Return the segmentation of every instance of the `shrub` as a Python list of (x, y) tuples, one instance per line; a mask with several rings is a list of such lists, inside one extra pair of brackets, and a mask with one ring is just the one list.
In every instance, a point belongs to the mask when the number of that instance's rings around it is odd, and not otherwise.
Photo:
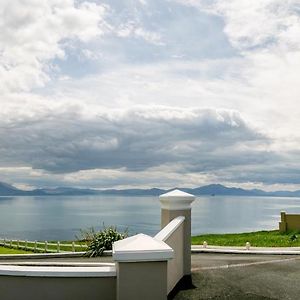
[(88, 230), (84, 231), (81, 232), (81, 234), (84, 238), (88, 245), (88, 249), (86, 253), (87, 256), (92, 257), (101, 256), (105, 250), (111, 250), (112, 248), (113, 243), (119, 240), (126, 238), (128, 235), (127, 229), (125, 232), (118, 232), (116, 227), (112, 226), (108, 227), (102, 226), (104, 227), (102, 231), (97, 232), (92, 228)]
[(298, 237), (294, 232), (290, 237), (290, 241), (292, 241), (292, 242), (298, 239)]

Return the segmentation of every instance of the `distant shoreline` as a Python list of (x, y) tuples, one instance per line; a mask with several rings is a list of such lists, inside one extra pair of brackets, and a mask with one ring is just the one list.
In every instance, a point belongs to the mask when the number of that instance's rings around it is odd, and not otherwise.
[[(27, 194), (21, 195), (22, 194), (10, 195), (0, 195), (0, 198), (17, 197), (48, 197), (50, 198), (59, 196), (60, 197), (81, 197), (90, 196), (95, 197), (93, 196), (108, 197), (123, 197), (127, 198), (134, 197), (145, 197), (149, 198), (153, 197), (157, 197), (160, 195), (155, 195), (143, 194), (145, 195), (134, 194), (130, 195), (126, 194), (108, 194), (96, 193), (94, 194), (55, 194), (35, 195), (31, 195)], [(227, 194), (222, 195), (222, 194), (213, 196), (206, 194), (203, 194), (199, 195), (194, 195), (198, 198), (204, 197), (213, 199), (217, 199), (220, 197), (237, 197), (258, 198), (263, 198), (261, 197), (268, 198), (300, 198), (300, 195), (291, 196), (273, 195), (235, 195)]]
[[(111, 196), (158, 196), (168, 192), (176, 188), (168, 189), (155, 188), (145, 189), (108, 189), (102, 190), (83, 188), (64, 187), (48, 188), (42, 188), (29, 191), (22, 190), (8, 184), (0, 182), (0, 196), (76, 196), (98, 195)], [(233, 187), (229, 187), (219, 184), (211, 184), (205, 186), (193, 188), (179, 188), (180, 190), (198, 196), (209, 196), (213, 197), (220, 196), (236, 196), (281, 197), (300, 197), (300, 190), (292, 191), (281, 191), (267, 192), (263, 190), (255, 189), (250, 190)]]

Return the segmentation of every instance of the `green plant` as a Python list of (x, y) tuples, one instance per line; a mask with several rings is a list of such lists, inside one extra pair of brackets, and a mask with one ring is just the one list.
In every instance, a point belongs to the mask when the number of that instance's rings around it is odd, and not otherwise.
[(292, 242), (296, 240), (297, 240), (298, 236), (294, 233), (290, 236), (290, 241), (292, 241)]
[(84, 238), (88, 245), (88, 249), (86, 253), (87, 256), (92, 257), (101, 256), (105, 250), (111, 250), (112, 248), (113, 243), (119, 240), (126, 238), (128, 235), (128, 231), (122, 232), (118, 232), (116, 227), (112, 226), (106, 228), (103, 224), (104, 229), (98, 232), (97, 232), (92, 228), (81, 232)]

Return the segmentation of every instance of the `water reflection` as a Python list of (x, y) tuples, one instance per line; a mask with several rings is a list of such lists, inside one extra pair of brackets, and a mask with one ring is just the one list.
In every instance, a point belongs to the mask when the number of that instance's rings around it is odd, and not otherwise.
[[(103, 223), (107, 225), (117, 225), (120, 230), (128, 228), (131, 234), (142, 232), (153, 235), (160, 229), (160, 205), (157, 197), (115, 197), (85, 196), (51, 197), (0, 197), (0, 236), (12, 238), (39, 240), (73, 239), (80, 229), (84, 229), (90, 227), (101, 228)], [(192, 234), (210, 233), (241, 232), (277, 228), (280, 217), (280, 211), (284, 210), (290, 213), (300, 213), (300, 198), (248, 197), (217, 197), (198, 197), (193, 205), (192, 216)]]

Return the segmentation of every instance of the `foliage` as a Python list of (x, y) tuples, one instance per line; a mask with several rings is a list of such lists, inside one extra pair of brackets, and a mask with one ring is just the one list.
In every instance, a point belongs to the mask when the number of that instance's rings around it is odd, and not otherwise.
[(102, 230), (98, 232), (93, 228), (83, 231), (81, 231), (81, 234), (88, 245), (88, 249), (86, 253), (87, 256), (92, 257), (101, 256), (105, 250), (111, 250), (112, 248), (113, 243), (119, 240), (126, 238), (128, 234), (127, 230), (123, 232), (118, 232), (116, 227), (112, 226), (106, 227), (103, 224), (103, 228)]
[(298, 236), (294, 233), (290, 236), (290, 239), (293, 243), (293, 241), (297, 240)]

